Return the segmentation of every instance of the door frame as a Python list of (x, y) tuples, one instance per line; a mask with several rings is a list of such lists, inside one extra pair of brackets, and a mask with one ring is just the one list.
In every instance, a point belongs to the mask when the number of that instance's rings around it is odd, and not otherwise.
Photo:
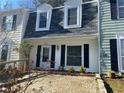
[(41, 57), (41, 63), (46, 63), (44, 62), (43, 61), (43, 48), (49, 48), (49, 60), (51, 60), (51, 46), (49, 45), (44, 45), (42, 46)]

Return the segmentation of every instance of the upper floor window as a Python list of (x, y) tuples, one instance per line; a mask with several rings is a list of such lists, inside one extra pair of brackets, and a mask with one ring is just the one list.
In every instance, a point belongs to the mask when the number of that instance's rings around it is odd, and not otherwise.
[(36, 31), (40, 31), (49, 30), (50, 26), (51, 17), (52, 13), (52, 7), (51, 6), (47, 4), (44, 4), (38, 8), (37, 13), (36, 26)]
[(80, 0), (70, 0), (66, 2), (65, 5), (65, 9), (64, 13), (65, 11), (64, 16), (64, 27), (66, 28), (70, 28), (81, 27), (81, 23), (82, 13), (81, 15), (82, 11), (81, 2)]
[(68, 17), (67, 22), (68, 20), (68, 25), (76, 25), (77, 23), (77, 8), (70, 8), (72, 9), (68, 9)]
[(124, 18), (124, 0), (118, 0), (118, 12), (119, 18)]
[(16, 15), (12, 16), (14, 15), (9, 15), (11, 16), (7, 16), (3, 17), (3, 25), (2, 26), (3, 30), (8, 31), (15, 30), (16, 24)]
[(41, 13), (40, 13), (39, 26), (39, 28), (46, 28), (47, 24), (47, 12), (43, 12)]

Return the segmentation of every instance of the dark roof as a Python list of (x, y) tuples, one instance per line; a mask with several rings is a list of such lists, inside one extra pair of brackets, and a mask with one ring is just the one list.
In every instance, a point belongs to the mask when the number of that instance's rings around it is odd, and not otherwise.
[(64, 28), (64, 8), (53, 9), (52, 11), (52, 15), (50, 29), (49, 31), (35, 31), (36, 21), (36, 14), (37, 14), (36, 12), (30, 13), (26, 29), (25, 33), (24, 38), (37, 38), (47, 36), (65, 36), (78, 35), (89, 34), (93, 34), (98, 32), (98, 18), (97, 14), (98, 16), (97, 4), (95, 3), (92, 3), (88, 4), (83, 4), (82, 7), (82, 26), (77, 28), (65, 29)]

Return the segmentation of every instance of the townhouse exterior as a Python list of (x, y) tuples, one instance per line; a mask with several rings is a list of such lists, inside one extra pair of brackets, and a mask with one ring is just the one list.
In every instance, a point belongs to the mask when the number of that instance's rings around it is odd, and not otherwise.
[[(53, 7), (50, 5), (45, 3), (38, 7), (36, 11), (28, 11), (24, 9), (20, 10), (15, 10), (4, 12), (0, 14), (0, 23), (4, 22), (4, 17), (10, 15), (17, 15), (16, 29), (12, 31), (12, 30), (8, 32), (8, 37), (9, 36), (6, 40), (7, 44), (11, 46), (8, 51), (7, 57), (4, 57), (4, 59), (11, 60), (16, 60), (20, 59), (20, 54), (13, 50), (14, 48), (19, 47), (20, 43), (21, 43), (22, 39), (29, 41), (34, 46), (31, 51), (30, 58), (33, 62), (32, 66), (35, 68), (54, 69), (58, 70), (61, 66), (66, 70), (73, 66), (75, 70), (79, 71), (81, 66), (85, 67), (87, 72), (98, 72), (105, 73), (112, 70), (119, 72), (124, 72), (124, 60), (123, 52), (124, 44), (123, 46), (124, 39), (123, 41), (124, 21), (123, 19), (124, 15), (124, 7), (123, 9), (124, 4), (123, 0), (81, 0), (67, 0), (63, 6), (57, 7)], [(1, 54), (2, 52), (2, 45), (1, 47)], [(1, 26), (2, 28), (2, 24), (0, 24)]]
[(100, 19), (100, 42), (101, 48), (100, 46), (101, 50), (101, 72), (106, 72), (110, 70), (113, 70), (117, 72), (124, 72), (124, 52), (123, 54), (124, 46), (124, 39), (123, 41), (124, 33), (124, 18), (123, 20), (124, 16), (124, 0), (101, 0), (100, 3), (101, 8), (100, 11), (101, 14)]
[(0, 40), (0, 58), (2, 61), (6, 61), (19, 60), (21, 59), (20, 56), (19, 52), (15, 51), (15, 49), (20, 47), (21, 41), (22, 41), (25, 30), (27, 19), (29, 14), (27, 9), (14, 9), (16, 10), (5, 11), (0, 13), (0, 37), (1, 35)]
[[(99, 70), (98, 55), (99, 57), (98, 46), (98, 8), (97, 3), (96, 1), (92, 2), (86, 2), (88, 1), (81, 2), (81, 0), (68, 0), (63, 4), (65, 5), (60, 7), (54, 8), (48, 4), (43, 4), (39, 7), (38, 7), (36, 12), (30, 12), (29, 17), (24, 37), (25, 40), (29, 40), (34, 47), (33, 48), (31, 52), (31, 58), (34, 62), (33, 67), (48, 69), (56, 69), (56, 70), (62, 67), (67, 71), (70, 67), (74, 67), (75, 70), (79, 71), (81, 66), (85, 67), (88, 72), (98, 72)], [(47, 62), (51, 60), (51, 63)]]

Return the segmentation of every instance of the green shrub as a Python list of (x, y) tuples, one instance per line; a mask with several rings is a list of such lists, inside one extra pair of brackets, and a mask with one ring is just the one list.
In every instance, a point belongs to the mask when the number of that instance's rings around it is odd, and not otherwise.
[(74, 73), (75, 71), (76, 70), (72, 67), (69, 68), (69, 73)]
[(116, 76), (115, 72), (113, 71), (109, 71), (108, 73), (108, 77), (113, 78), (117, 77)]
[(64, 69), (63, 65), (62, 67), (61, 65), (58, 70), (59, 70), (63, 71)]
[(86, 71), (87, 70), (83, 67), (80, 68), (80, 73), (85, 73)]

